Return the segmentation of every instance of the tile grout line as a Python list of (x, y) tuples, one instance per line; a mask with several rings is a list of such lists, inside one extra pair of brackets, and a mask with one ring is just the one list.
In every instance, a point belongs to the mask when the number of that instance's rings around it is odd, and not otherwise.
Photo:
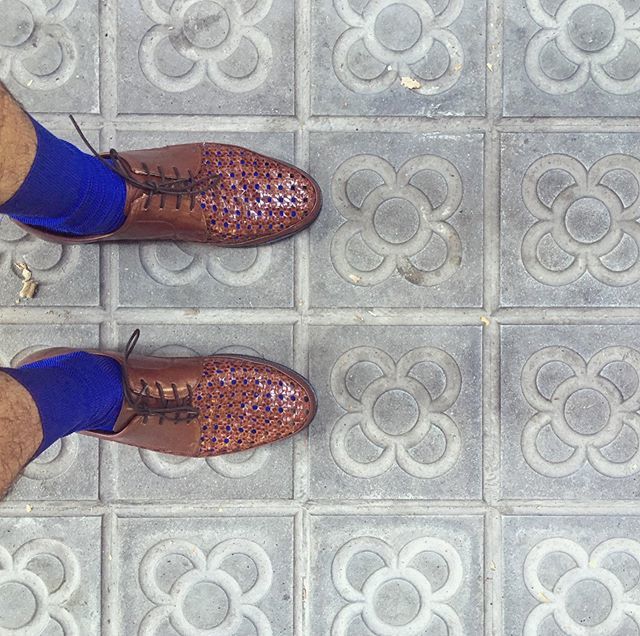
[[(636, 118), (563, 118), (559, 117), (539, 118), (519, 118), (501, 117), (493, 122), (488, 117), (447, 117), (429, 118), (423, 117), (349, 116), (329, 115), (325, 116), (309, 116), (305, 122), (305, 129), (312, 132), (371, 132), (444, 134), (498, 131), (546, 134), (553, 133), (578, 133), (600, 136), (609, 133), (640, 134), (640, 120)], [(80, 113), (79, 117), (82, 124), (90, 130), (98, 128), (107, 120), (117, 126), (119, 130), (138, 131), (158, 131), (169, 127), (177, 132), (228, 131), (247, 130), (253, 132), (298, 132), (301, 120), (294, 116), (197, 115), (181, 114), (151, 115), (121, 115), (109, 116), (98, 113)], [(38, 113), (34, 111), (40, 121), (49, 128), (69, 128), (68, 116), (54, 113)], [(540, 132), (540, 122), (544, 122), (545, 130)], [(495, 65), (492, 76), (497, 73)]]
[(302, 636), (308, 633), (307, 624), (307, 590), (309, 578), (309, 516), (307, 510), (301, 509), (293, 517), (294, 528), (293, 565), (293, 633)]
[(116, 43), (117, 23), (117, 0), (102, 0), (99, 4), (100, 36), (100, 62), (99, 66), (100, 98), (100, 115), (105, 120), (111, 122), (117, 117), (117, 47)]
[[(308, 491), (309, 477), (308, 455), (309, 439), (309, 428), (293, 437), (293, 481), (292, 495), (294, 500), (303, 506), (309, 495)], [(293, 344), (294, 368), (303, 376), (308, 378), (309, 362), (307, 328), (301, 319), (293, 327)]]
[[(100, 45), (100, 111), (104, 121), (100, 136), (101, 150), (114, 146), (115, 128), (114, 121), (117, 115), (117, 0), (106, 0), (99, 3)], [(117, 517), (114, 509), (109, 505), (103, 519), (104, 528), (102, 549), (105, 574), (102, 589), (101, 607), (102, 611), (102, 633), (108, 636), (116, 636), (119, 630), (119, 608), (117, 600), (118, 572), (112, 557), (117, 545)], [(107, 349), (117, 348), (117, 326), (115, 320), (118, 298), (118, 247), (111, 244), (100, 245), (101, 257), (102, 282), (105, 286), (102, 296), (105, 302), (106, 320), (102, 323), (100, 337), (101, 347)], [(112, 449), (106, 449), (104, 441), (99, 441), (98, 495), (101, 501), (113, 493), (105, 491), (105, 477)]]
[(118, 596), (117, 590), (118, 580), (116, 568), (117, 558), (116, 552), (117, 548), (116, 534), (117, 518), (113, 511), (107, 510), (102, 518), (102, 563), (101, 590), (102, 597), (101, 616), (102, 633), (106, 636), (118, 636), (118, 608), (115, 600)]
[[(357, 309), (343, 308), (334, 310), (312, 309), (303, 316), (293, 309), (203, 309), (196, 315), (190, 311), (177, 308), (160, 309), (118, 308), (112, 318), (107, 310), (101, 308), (77, 306), (73, 307), (7, 307), (0, 310), (0, 321), (4, 325), (41, 325), (56, 322), (66, 324), (97, 325), (113, 321), (118, 324), (163, 325), (185, 325), (202, 326), (239, 324), (244, 325), (264, 324), (271, 325), (289, 325), (299, 329), (301, 324), (308, 326), (370, 326), (439, 327), (478, 326), (481, 318), (487, 313), (480, 308), (463, 308), (446, 310), (427, 307), (428, 311), (416, 309), (378, 310), (356, 314)], [(608, 309), (604, 308), (590, 309), (585, 308), (559, 309), (550, 307), (545, 309), (525, 308), (506, 308), (493, 311), (492, 322), (502, 325), (594, 325), (640, 325), (639, 309), (627, 308)], [(306, 365), (306, 359), (302, 357), (297, 362), (303, 372)], [(109, 337), (116, 346), (118, 341), (113, 332)], [(109, 339), (105, 334), (103, 342), (108, 343)]]
[[(484, 560), (485, 580), (484, 590), (485, 594), (484, 604), (485, 624), (485, 633), (494, 636), (498, 636), (503, 633), (502, 626), (502, 591), (504, 583), (503, 573), (504, 569), (502, 548), (494, 551), (486, 551)], [(495, 509), (490, 509), (485, 516), (485, 534), (491, 537), (499, 548), (502, 544), (502, 517), (500, 511)]]
[[(499, 393), (499, 325), (493, 317), (500, 304), (500, 142), (498, 126), (501, 120), (502, 104), (502, 34), (503, 0), (487, 3), (486, 30), (486, 96), (488, 129), (485, 133), (484, 218), (484, 304), (489, 316), (490, 324), (483, 329), (482, 380), (483, 406), (482, 410), (483, 428), (483, 498), (487, 505), (492, 506), (499, 500), (500, 448), (498, 397)], [(496, 518), (500, 518), (500, 512), (490, 508), (485, 517), (484, 530), (484, 575), (483, 579), (484, 613), (484, 633), (488, 636), (499, 636), (502, 609), (499, 603), (501, 591), (495, 577), (499, 573), (493, 564), (498, 563), (502, 552), (501, 536)]]
[[(195, 500), (189, 503), (183, 503), (177, 500), (165, 502), (158, 500), (121, 501), (97, 502), (93, 500), (60, 500), (38, 501), (32, 498), (4, 501), (0, 510), (0, 518), (20, 516), (27, 518), (35, 518), (52, 516), (67, 517), (85, 516), (96, 517), (107, 515), (112, 517), (171, 518), (284, 517), (292, 517), (304, 510), (308, 514), (340, 517), (353, 515), (377, 517), (394, 516), (417, 516), (430, 517), (449, 516), (453, 518), (467, 515), (480, 516), (492, 512), (504, 516), (529, 516), (542, 518), (565, 516), (574, 517), (605, 516), (620, 517), (627, 516), (640, 517), (640, 502), (634, 499), (622, 500), (503, 500), (492, 506), (478, 500), (394, 500), (354, 499), (309, 501), (302, 506), (291, 499), (260, 499)], [(25, 515), (25, 503), (32, 505), (33, 509)]]
[[(452, 309), (432, 308), (415, 308), (381, 309), (356, 315), (358, 308), (341, 308), (335, 309), (311, 308), (305, 314), (302, 321), (299, 312), (294, 309), (226, 309), (204, 308), (196, 315), (190, 309), (172, 308), (149, 308), (140, 313), (141, 308), (117, 308), (113, 320), (119, 324), (175, 325), (258, 324), (289, 325), (295, 326), (300, 322), (313, 326), (383, 326), (392, 324), (399, 326), (479, 326), (481, 317), (487, 313), (481, 308), (456, 308)], [(638, 308), (547, 308), (513, 307), (494, 310), (492, 320), (502, 325), (567, 325), (640, 324), (640, 314)], [(100, 324), (113, 319), (105, 308), (77, 306), (57, 307), (8, 307), (0, 309), (0, 321), (5, 325), (54, 323), (59, 324)]]
[[(103, 123), (101, 131), (101, 150), (115, 146), (116, 132), (115, 121), (118, 111), (117, 88), (117, 5), (116, 0), (104, 0), (100, 5), (100, 106)], [(108, 276), (104, 277), (108, 288), (105, 295), (107, 301), (104, 307), (107, 313), (107, 326), (103, 332), (104, 340), (100, 344), (106, 348), (116, 348), (118, 344), (116, 319), (116, 315), (119, 291), (118, 246), (109, 243), (101, 246), (108, 256), (108, 263), (103, 264), (107, 269)]]
[[(101, 69), (101, 108), (105, 120), (101, 132), (101, 150), (115, 146), (116, 130), (114, 121), (117, 111), (116, 77), (117, 73), (116, 58), (117, 54), (115, 36), (108, 37), (107, 34), (115, 34), (117, 30), (117, 5), (107, 2), (101, 5), (102, 35), (101, 40), (104, 54)], [(105, 301), (104, 307), (106, 314), (105, 319), (101, 327), (101, 348), (108, 350), (118, 350), (119, 341), (116, 314), (118, 308), (119, 288), (119, 247), (114, 244), (108, 243), (100, 246), (105, 256), (103, 264), (105, 291), (104, 295)], [(99, 495), (102, 500), (112, 498), (111, 481), (104, 478), (114, 464), (111, 460), (114, 452), (110, 445), (100, 440), (99, 445), (100, 460), (99, 465)], [(105, 85), (111, 82), (111, 90)]]
[[(485, 163), (487, 170), (485, 181), (485, 203), (490, 207), (485, 209), (485, 237), (491, 236), (492, 240), (485, 239), (485, 304), (490, 322), (483, 330), (482, 373), (482, 415), (483, 437), (482, 451), (483, 457), (482, 481), (484, 501), (492, 507), (499, 498), (500, 450), (498, 399), (499, 377), (499, 323), (494, 319), (494, 314), (499, 304), (499, 240), (495, 230), (499, 222), (499, 147), (495, 133), (491, 132), (487, 145)], [(499, 620), (499, 610), (495, 602), (495, 582), (490, 574), (489, 565), (496, 562), (501, 551), (500, 536), (494, 532), (495, 525), (488, 522), (492, 513), (488, 513), (485, 522), (484, 586), (485, 632), (488, 636), (500, 633), (494, 628)]]
[(483, 476), (486, 503), (492, 507), (493, 511), (489, 513), (485, 531), (486, 535), (485, 574), (486, 581), (485, 592), (485, 605), (487, 621), (487, 635), (498, 635), (502, 609), (500, 605), (501, 592), (498, 586), (501, 571), (495, 571), (491, 574), (486, 568), (489, 563), (501, 563), (502, 539), (499, 530), (500, 524), (495, 522), (494, 515), (500, 518), (501, 458), (500, 377), (500, 325), (493, 319), (491, 324), (485, 331), (488, 350), (483, 352), (483, 364), (487, 364), (483, 381), (483, 391), (487, 393), (483, 403), (483, 416), (486, 435), (485, 440), (486, 448), (483, 449), (485, 461)]
[(495, 476), (499, 470), (499, 457), (495, 455), (500, 441), (495, 435), (498, 415), (494, 408), (496, 395), (494, 381), (499, 374), (497, 347), (499, 343), (499, 325), (495, 318), (495, 313), (499, 306), (499, 240), (496, 232), (499, 225), (499, 186), (500, 172), (498, 155), (499, 147), (495, 134), (491, 133), (485, 147), (485, 164), (487, 168), (485, 176), (485, 220), (484, 279), (485, 287), (484, 302), (487, 315), (483, 321), (488, 322), (483, 329), (482, 374), (483, 398), (483, 490), (484, 498), (490, 506), (498, 499)]
[[(293, 498), (302, 508), (295, 517), (295, 536), (293, 549), (294, 569), (294, 634), (304, 635), (307, 631), (308, 615), (306, 601), (306, 583), (309, 579), (309, 518), (304, 506), (309, 496), (309, 429), (294, 439)], [(298, 124), (295, 136), (295, 157), (297, 165), (308, 170), (310, 152), (307, 125), (310, 115), (310, 66), (311, 44), (311, 0), (302, 0), (294, 4), (295, 35), (294, 40), (295, 80), (295, 112)], [(309, 307), (309, 237), (307, 231), (295, 237), (294, 291), (295, 307), (299, 317), (294, 327), (294, 356), (296, 369), (307, 378), (309, 374), (308, 339), (308, 327), (305, 317)]]

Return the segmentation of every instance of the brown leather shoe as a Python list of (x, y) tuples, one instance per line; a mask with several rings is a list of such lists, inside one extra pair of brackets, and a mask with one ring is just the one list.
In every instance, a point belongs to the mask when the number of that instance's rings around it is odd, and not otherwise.
[(307, 173), (289, 164), (237, 146), (209, 143), (194, 143), (120, 153), (112, 149), (108, 155), (98, 155), (72, 118), (79, 133), (93, 154), (127, 182), (127, 196), (125, 208), (126, 221), (118, 230), (109, 234), (78, 237), (51, 232), (18, 223), (29, 232), (51, 242), (66, 243), (89, 243), (101, 241), (146, 240), (172, 240), (209, 243), (226, 247), (255, 246), (274, 242), (288, 237), (308, 227), (318, 216), (322, 203), (322, 194), (318, 185)]
[[(117, 359), (123, 370), (124, 402), (113, 433), (86, 431), (82, 433), (108, 440), (179, 456), (200, 457), (220, 455), (250, 449), (285, 438), (305, 428), (315, 416), (317, 403), (313, 389), (305, 379), (286, 367), (254, 358), (232, 355), (183, 358), (131, 357), (141, 332), (135, 330), (123, 355), (111, 352), (90, 351)], [(28, 357), (23, 364), (68, 353), (74, 350), (57, 348), (40, 351)]]

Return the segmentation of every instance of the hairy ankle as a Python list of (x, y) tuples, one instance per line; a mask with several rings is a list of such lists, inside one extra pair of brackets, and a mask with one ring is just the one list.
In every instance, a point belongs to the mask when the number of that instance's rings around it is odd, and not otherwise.
[(14, 195), (26, 178), (33, 162), (37, 146), (35, 130), (29, 117), (0, 82), (0, 204), (4, 203)]
[(0, 439), (0, 500), (27, 462), (31, 459), (41, 443), (42, 437), (42, 430), (39, 413), (36, 404), (26, 389), (16, 381), (0, 371)]

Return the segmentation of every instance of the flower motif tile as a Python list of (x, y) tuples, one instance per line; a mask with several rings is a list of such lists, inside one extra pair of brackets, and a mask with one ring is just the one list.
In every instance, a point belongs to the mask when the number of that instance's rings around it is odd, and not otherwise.
[(640, 445), (638, 381), (640, 377), (640, 352), (634, 334), (636, 327), (580, 326), (529, 327), (511, 326), (503, 328), (501, 351), (502, 371), (501, 439), (502, 443), (502, 490), (504, 498), (619, 499), (634, 499), (640, 464)]
[(234, 0), (213, 0), (183, 1), (141, 0), (135, 3), (121, 0), (119, 4), (119, 27), (121, 35), (118, 52), (119, 76), (119, 107), (122, 112), (141, 113), (185, 112), (207, 114), (251, 114), (267, 110), (274, 115), (293, 114), (294, 79), (293, 54), (294, 13), (292, 4), (263, 0), (247, 3)]
[(635, 150), (639, 137), (632, 135), (535, 135), (504, 135), (502, 144), (501, 273), (502, 304), (509, 306), (563, 305), (576, 306), (637, 306), (640, 286), (640, 209), (637, 204), (640, 193), (640, 166)]
[(482, 574), (481, 519), (463, 516), (456, 519), (444, 517), (353, 517), (347, 518), (314, 516), (312, 520), (311, 547), (312, 587), (310, 597), (311, 619), (319, 633), (343, 636), (353, 634), (400, 635), (439, 633), (458, 634), (471, 633), (481, 625), (482, 592), (479, 583)]
[[(640, 182), (640, 161), (633, 156), (617, 154), (608, 155), (599, 160), (588, 169), (576, 159), (559, 154), (545, 156), (529, 167), (523, 181), (523, 195), (530, 213), (539, 220), (528, 231), (523, 240), (522, 256), (526, 269), (539, 282), (552, 286), (561, 286), (576, 282), (588, 272), (595, 281), (611, 286), (627, 286), (640, 281), (640, 263), (629, 255), (617, 262), (607, 257), (618, 251), (624, 251), (624, 243), (640, 247), (640, 211), (637, 200), (624, 202), (615, 186), (605, 184), (608, 176), (622, 172), (638, 186)], [(573, 183), (561, 190), (550, 205), (542, 203), (539, 192), (541, 181), (547, 177), (551, 178), (553, 171), (568, 174)], [(552, 258), (540, 244), (548, 237), (552, 250), (566, 259), (566, 264), (558, 265), (550, 262)]]
[[(137, 307), (144, 306), (175, 307), (185, 306), (206, 307), (245, 306), (265, 306), (288, 307), (292, 305), (293, 287), (293, 240), (288, 240), (273, 246), (237, 249), (217, 247), (210, 245), (161, 241), (119, 246), (120, 280), (120, 305)], [(119, 150), (164, 146), (168, 144), (185, 143), (205, 140), (244, 146), (266, 154), (292, 161), (293, 143), (291, 134), (258, 133), (254, 134), (205, 132), (195, 133), (128, 132), (119, 131), (117, 142)], [(262, 292), (265, 287), (271, 290), (267, 296)]]
[(329, 328), (313, 327), (310, 350), (324, 353), (311, 358), (311, 379), (320, 394), (320, 412), (316, 424), (311, 427), (311, 486), (314, 498), (357, 497), (368, 498), (473, 498), (479, 495), (480, 399), (473, 383), (480, 366), (479, 328)]
[(442, 2), (415, 0), (370, 0), (359, 2), (344, 0), (321, 0), (312, 4), (312, 60), (313, 114), (471, 115), (484, 113), (485, 52), (483, 16), (485, 11), (484, 3), (473, 3), (457, 0)]
[[(241, 4), (229, 2), (221, 4), (213, 2), (187, 3), (173, 2), (167, 11), (155, 0), (144, 0), (141, 4), (144, 13), (157, 24), (146, 32), (140, 44), (139, 53), (140, 66), (146, 78), (157, 87), (168, 92), (183, 92), (201, 84), (207, 78), (216, 87), (231, 93), (242, 93), (254, 90), (265, 81), (272, 69), (273, 61), (273, 51), (270, 38), (258, 27), (272, 8), (272, 0), (258, 0), (250, 10), (244, 10)], [(158, 49), (166, 43), (171, 49), (174, 56), (192, 62), (189, 71), (178, 76), (166, 72), (159, 66)], [(229, 64), (232, 57), (253, 56), (257, 59), (254, 68), (244, 75), (239, 76), (225, 71), (225, 63)]]
[(637, 96), (640, 89), (640, 8), (634, 3), (624, 3), (617, 0), (562, 0), (552, 3), (536, 0), (528, 0), (522, 3), (510, 2), (505, 4), (505, 82), (504, 105), (506, 115), (624, 116), (637, 114)]
[(640, 629), (640, 589), (638, 585), (640, 570), (640, 543), (636, 540), (640, 522), (637, 517), (629, 516), (619, 520), (614, 529), (605, 517), (551, 517), (515, 516), (504, 518), (504, 577), (506, 581), (503, 614), (506, 633), (521, 633), (530, 636), (542, 636), (548, 634), (578, 634), (595, 633), (610, 636), (637, 633)]
[(96, 616), (100, 609), (100, 517), (70, 518), (41, 517), (37, 518), (5, 518), (0, 521), (0, 629), (5, 633), (30, 635), (59, 632), (66, 635), (85, 634), (92, 636), (100, 635), (100, 623)]
[[(360, 286), (374, 286), (383, 282), (396, 272), (407, 281), (419, 286), (432, 287), (451, 278), (459, 268), (462, 260), (462, 246), (459, 234), (447, 221), (457, 212), (462, 200), (462, 180), (455, 166), (446, 160), (434, 155), (422, 155), (408, 161), (396, 170), (389, 162), (375, 155), (357, 155), (342, 164), (334, 176), (332, 194), (339, 211), (348, 220), (337, 230), (331, 249), (333, 263), (341, 277)], [(376, 222), (381, 209), (399, 200), (419, 211), (416, 232), (404, 242), (393, 240)], [(426, 171), (435, 173), (445, 181), (446, 196), (439, 206), (433, 206), (424, 190), (411, 184), (412, 178)], [(369, 171), (383, 178), (383, 184), (372, 189), (360, 205), (353, 204), (348, 195), (353, 180), (363, 171)], [(432, 238), (443, 241), (445, 254), (442, 263), (432, 269), (423, 269), (415, 265), (413, 259), (426, 251)], [(364, 269), (349, 252), (349, 242), (355, 238), (360, 238), (369, 252), (381, 261), (374, 269)]]
[(129, 632), (148, 636), (172, 630), (180, 634), (256, 634), (260, 636), (290, 633), (292, 620), (292, 519), (271, 519), (251, 517), (205, 519), (118, 519), (119, 539), (120, 590), (128, 589), (127, 595), (121, 597), (122, 626)]
[(2, 7), (3, 25), (0, 34), (0, 78), (29, 110), (37, 112), (98, 112), (98, 61), (99, 39), (98, 16), (89, 0), (62, 0), (52, 3), (45, 0), (5, 0)]
[[(311, 232), (313, 270), (321, 268), (327, 273), (310, 281), (313, 306), (373, 306), (396, 307), (437, 306), (474, 306), (481, 303), (482, 219), (481, 175), (476, 168), (481, 163), (482, 141), (481, 136), (379, 135), (361, 134), (311, 135), (311, 171), (319, 180), (325, 196), (324, 210)], [(468, 149), (465, 153), (454, 153), (454, 146)]]

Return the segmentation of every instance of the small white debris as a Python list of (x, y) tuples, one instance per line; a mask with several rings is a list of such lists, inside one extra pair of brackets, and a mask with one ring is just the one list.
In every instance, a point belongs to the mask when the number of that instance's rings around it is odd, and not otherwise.
[(491, 63), (487, 63), (487, 67), (490, 72), (493, 72), (493, 65)]
[(354, 274), (351, 274), (350, 273), (349, 278), (353, 283), (357, 284), (361, 282), (362, 279), (363, 278)]
[(19, 262), (14, 265), (19, 272), (23, 281), (22, 286), (19, 292), (19, 299), (33, 299), (36, 293), (39, 285), (33, 278), (33, 275), (28, 265), (23, 262)]
[(405, 76), (401, 78), (400, 84), (404, 87), (413, 90), (421, 88), (422, 84), (417, 80), (409, 76)]
[(490, 318), (489, 318), (486, 316), (480, 316), (480, 322), (485, 326), (489, 326), (491, 322)]

